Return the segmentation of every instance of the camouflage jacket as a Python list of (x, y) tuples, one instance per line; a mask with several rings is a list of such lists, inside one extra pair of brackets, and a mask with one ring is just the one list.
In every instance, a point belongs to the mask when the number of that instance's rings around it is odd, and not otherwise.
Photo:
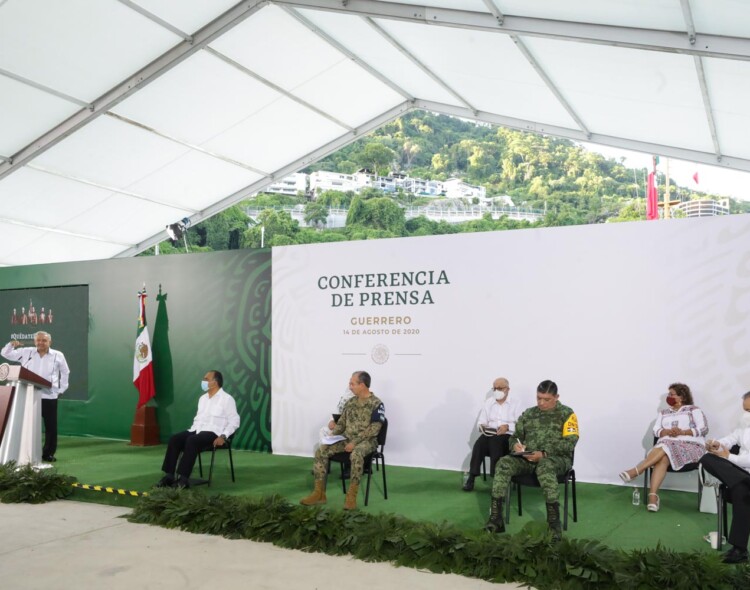
[(368, 439), (375, 439), (379, 432), (385, 419), (384, 406), (381, 400), (372, 393), (367, 399), (361, 401), (355, 396), (346, 403), (332, 434), (337, 435), (343, 434), (351, 443), (357, 444)]
[(546, 452), (548, 456), (570, 458), (579, 438), (579, 434), (577, 418), (572, 409), (558, 402), (552, 410), (542, 411), (536, 406), (525, 410), (517, 422), (515, 432), (515, 436), (525, 445), (527, 450), (532, 451), (542, 450)]

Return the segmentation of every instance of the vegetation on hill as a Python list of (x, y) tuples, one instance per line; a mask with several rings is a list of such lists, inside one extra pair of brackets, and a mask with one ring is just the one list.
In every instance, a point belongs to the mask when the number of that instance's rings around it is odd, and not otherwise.
[[(587, 150), (572, 141), (466, 121), (442, 115), (418, 111), (400, 118), (308, 167), (304, 172), (326, 170), (350, 174), (364, 167), (383, 175), (398, 172), (425, 179), (444, 180), (455, 176), (469, 183), (486, 187), (487, 196), (510, 195), (516, 205), (545, 211), (544, 219), (534, 224), (502, 218), (496, 221), (488, 214), (479, 220), (456, 224), (432, 221), (423, 217), (406, 220), (403, 206), (424, 204), (433, 200), (401, 193), (386, 195), (375, 189), (365, 189), (358, 195), (329, 190), (310, 203), (303, 197), (261, 194), (190, 228), (188, 235), (191, 251), (219, 250), (261, 246), (261, 232), (265, 246), (497, 230), (638, 220), (645, 218), (645, 190), (647, 169), (628, 168), (621, 162)], [(337, 229), (324, 228), (328, 207), (349, 208), (346, 227)], [(712, 195), (677, 186), (672, 180), (670, 192), (673, 199), (716, 198)], [(302, 206), (307, 227), (302, 227), (280, 207)], [(730, 199), (731, 213), (750, 212), (750, 203)], [(171, 246), (166, 242), (161, 245), (161, 253), (182, 252), (182, 243)], [(245, 212), (248, 207), (263, 209), (256, 219), (249, 220)], [(660, 172), (656, 179), (662, 188), (665, 184), (665, 178)]]

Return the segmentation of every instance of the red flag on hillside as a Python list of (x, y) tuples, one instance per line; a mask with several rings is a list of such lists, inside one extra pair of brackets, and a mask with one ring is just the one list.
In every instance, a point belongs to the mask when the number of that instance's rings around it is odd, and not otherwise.
[(155, 391), (153, 371), (153, 363), (150, 339), (147, 327), (146, 320), (145, 300), (147, 296), (144, 283), (143, 289), (138, 292), (139, 307), (138, 328), (135, 344), (135, 349), (133, 365), (133, 381), (136, 388), (139, 392), (138, 408), (146, 404), (149, 400), (155, 396)]
[(699, 173), (696, 171), (692, 177), (695, 183), (698, 184), (699, 184)]
[(655, 182), (655, 175), (653, 172), (648, 174), (647, 195), (647, 220), (659, 219), (658, 208), (658, 194)]

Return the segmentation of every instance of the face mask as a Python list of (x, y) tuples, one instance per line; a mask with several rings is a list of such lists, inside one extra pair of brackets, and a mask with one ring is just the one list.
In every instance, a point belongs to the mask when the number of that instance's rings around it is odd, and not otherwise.
[(740, 421), (741, 427), (746, 428), (750, 428), (750, 412), (746, 411), (741, 415)]
[(503, 401), (507, 396), (506, 392), (505, 392), (501, 390), (494, 392), (494, 396), (496, 401)]
[(208, 391), (208, 381), (206, 380), (202, 380), (201, 383), (201, 388), (204, 392)]
[(673, 397), (668, 397), (667, 396), (666, 401), (669, 406), (673, 406), (677, 404), (677, 399)]

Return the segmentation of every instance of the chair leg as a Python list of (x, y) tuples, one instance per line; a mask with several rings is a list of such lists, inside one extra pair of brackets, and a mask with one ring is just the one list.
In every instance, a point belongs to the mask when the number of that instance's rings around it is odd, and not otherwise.
[(347, 491), (346, 486), (346, 481), (344, 477), (344, 462), (340, 462), (340, 467), (341, 479), (343, 492), (345, 495)]
[(702, 502), (703, 489), (704, 487), (699, 474), (698, 479), (698, 510), (700, 513), (700, 510)]
[(198, 460), (199, 470), (200, 477), (202, 480), (203, 476), (203, 473), (201, 456), (201, 452), (199, 451), (197, 456)]
[(387, 500), (388, 498), (387, 492), (386, 471), (386, 467), (385, 462), (383, 457), (382, 469), (383, 481), (384, 499)]
[(485, 456), (482, 460), (482, 471), (483, 481), (486, 481), (487, 477), (486, 468), (486, 458)]
[(517, 485), (517, 495), (518, 513), (519, 517), (522, 516), (522, 492), (521, 490), (522, 486), (519, 482)]
[(231, 446), (228, 449), (230, 465), (230, 469), (232, 481), (234, 484), (235, 480), (235, 473), (233, 463), (232, 451)]
[(512, 488), (512, 483), (509, 483), (506, 491), (505, 500), (506, 510), (505, 519), (506, 525), (510, 520), (510, 500)]
[(215, 446), (212, 450), (211, 455), (211, 461), (209, 470), (208, 483), (208, 487), (210, 487), (212, 478), (212, 474), (214, 466), (214, 463), (216, 450)]
[(575, 475), (573, 474), (571, 481), (572, 492), (573, 510), (573, 519), (577, 524), (577, 505), (576, 484)]
[(564, 486), (565, 487), (564, 498), (564, 513), (563, 526), (563, 530), (567, 531), (568, 525), (568, 501), (569, 497), (568, 488), (568, 480), (566, 479)]
[(364, 507), (368, 506), (369, 496), (370, 487), (372, 472), (372, 463), (367, 471), (367, 480)]

